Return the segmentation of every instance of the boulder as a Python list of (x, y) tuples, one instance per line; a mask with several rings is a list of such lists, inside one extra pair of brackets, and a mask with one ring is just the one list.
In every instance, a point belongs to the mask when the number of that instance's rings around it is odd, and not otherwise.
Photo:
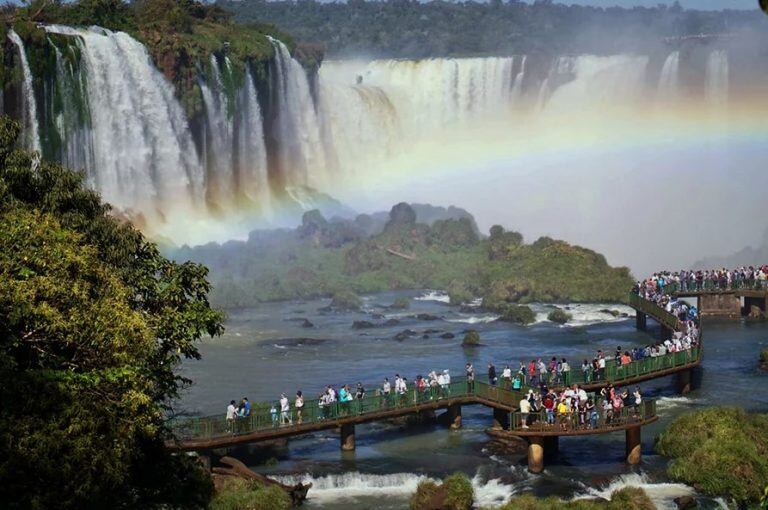
[(447, 339), (451, 339), (455, 338), (455, 336), (454, 334), (450, 332), (447, 332), (440, 335), (440, 338)]
[(370, 329), (376, 327), (374, 326), (376, 325), (369, 321), (362, 320), (360, 321), (354, 321), (352, 325), (352, 329), (358, 330), (363, 329)]
[(440, 317), (433, 315), (425, 313), (420, 313), (412, 317), (422, 321), (433, 321), (440, 320)]
[(468, 330), (465, 335), (462, 342), (462, 346), (467, 347), (472, 347), (476, 346), (480, 344), (480, 337), (479, 333), (475, 330)]
[(754, 319), (764, 319), (765, 317), (765, 313), (757, 306), (753, 305), (750, 307), (749, 318)]
[(388, 327), (395, 326), (400, 324), (400, 321), (396, 319), (392, 318), (391, 318), (387, 320), (383, 325)]
[(687, 495), (678, 497), (673, 500), (679, 510), (683, 510), (691, 508), (696, 508), (698, 505), (696, 499), (691, 496)]
[(409, 329), (406, 329), (396, 334), (394, 337), (395, 340), (402, 341), (410, 337), (416, 336), (418, 334), (414, 331)]

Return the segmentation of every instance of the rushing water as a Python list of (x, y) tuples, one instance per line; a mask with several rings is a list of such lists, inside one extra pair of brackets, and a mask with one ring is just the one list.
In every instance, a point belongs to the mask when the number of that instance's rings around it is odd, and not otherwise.
[[(464, 363), (470, 360), (481, 374), (491, 359), (500, 371), (506, 361), (515, 369), (519, 361), (538, 356), (566, 356), (576, 370), (582, 360), (600, 348), (609, 350), (648, 343), (655, 332), (636, 332), (630, 309), (615, 305), (571, 305), (574, 323), (561, 327), (545, 320), (551, 306), (535, 305), (537, 323), (526, 328), (493, 321), (491, 314), (474, 313), (449, 306), (445, 295), (438, 292), (400, 292), (368, 296), (363, 313), (335, 313), (319, 311), (328, 301), (276, 303), (231, 312), (225, 337), (202, 345), (203, 361), (185, 363), (183, 373), (197, 382), (185, 395), (181, 407), (202, 414), (223, 413), (228, 401), (246, 396), (253, 400), (277, 399), (282, 391), (291, 396), (299, 388), (312, 399), (323, 385), (364, 382), (369, 391), (387, 375), (391, 381), (397, 372), (413, 381), (415, 375), (447, 367), (454, 375), (462, 375)], [(357, 426), (357, 451), (341, 453), (337, 434), (327, 431), (291, 440), (287, 446), (260, 450), (254, 447), (241, 447), (230, 452), (258, 470), (288, 480), (312, 481), (307, 508), (349, 509), (358, 508), (407, 508), (407, 499), (423, 477), (439, 479), (459, 469), (472, 477), (479, 505), (500, 503), (514, 493), (530, 490), (539, 495), (570, 497), (607, 496), (612, 490), (627, 485), (642, 485), (661, 508), (673, 508), (672, 498), (693, 492), (692, 488), (669, 482), (664, 473), (667, 460), (652, 453), (652, 439), (679, 412), (707, 405), (740, 405), (752, 410), (768, 411), (768, 393), (753, 391), (768, 379), (755, 369), (760, 345), (767, 345), (768, 324), (708, 319), (703, 328), (705, 345), (703, 365), (694, 378), (695, 390), (685, 397), (676, 395), (672, 376), (641, 385), (645, 395), (658, 398), (659, 422), (643, 429), (643, 462), (634, 468), (623, 464), (624, 434), (561, 439), (559, 456), (547, 464), (543, 475), (528, 474), (524, 455), (498, 452), (483, 430), (491, 424), (491, 410), (478, 406), (463, 408), (463, 429), (454, 432), (437, 425), (410, 426), (379, 423)], [(470, 349), (461, 348), (462, 332), (469, 328), (480, 330), (482, 346)], [(383, 308), (401, 294), (414, 298), (408, 311), (394, 311)], [(352, 321), (367, 320), (380, 325), (391, 318), (400, 324), (353, 330)], [(393, 335), (408, 328), (417, 334), (403, 341), (394, 340)], [(436, 316), (436, 320), (420, 320), (410, 316), (421, 313)], [(301, 326), (304, 318), (314, 323), (312, 329)], [(451, 340), (439, 337), (446, 331), (456, 335)], [(604, 309), (619, 311), (618, 318)], [(704, 499), (706, 503), (716, 507), (716, 501)]]
[(23, 122), (25, 133), (25, 143), (31, 150), (40, 151), (41, 147), (37, 116), (37, 106), (33, 86), (33, 78), (23, 42), (17, 33), (12, 28), (8, 32), (8, 37), (18, 49), (23, 74), (22, 85), (22, 102)]

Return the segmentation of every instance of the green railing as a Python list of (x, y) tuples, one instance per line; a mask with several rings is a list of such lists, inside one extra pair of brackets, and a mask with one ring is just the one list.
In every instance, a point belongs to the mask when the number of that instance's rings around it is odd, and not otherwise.
[(718, 282), (708, 280), (701, 282), (692, 282), (682, 283), (672, 282), (668, 283), (662, 287), (662, 292), (669, 294), (691, 292), (709, 292), (713, 293), (724, 292), (729, 292), (737, 290), (752, 290), (768, 292), (768, 281), (764, 280), (748, 279), (750, 280), (743, 280), (733, 281), (729, 284), (722, 285)]
[[(387, 410), (411, 408), (416, 412), (421, 405), (455, 397), (475, 397), (509, 408), (516, 408), (531, 385), (538, 387), (541, 383), (539, 374), (532, 380), (526, 377), (520, 390), (513, 390), (510, 383), (499, 378), (497, 385), (490, 385), (486, 376), (477, 376), (474, 382), (470, 383), (464, 378), (454, 378), (452, 383), (445, 388), (431, 387), (421, 391), (412, 388), (403, 394), (391, 393), (385, 396), (379, 389), (363, 398), (321, 406), (318, 399), (305, 397), (305, 406), (299, 411), (291, 404), (290, 410), (284, 413), (278, 409), (272, 414), (270, 403), (257, 403), (252, 406), (250, 415), (229, 422), (223, 414), (213, 416), (175, 419), (170, 425), (179, 439), (207, 439), (231, 435), (246, 434), (280, 428), (340, 420), (354, 416), (372, 415)], [(639, 359), (623, 365), (613, 359), (606, 359), (605, 369), (601, 371), (591, 369), (584, 371), (579, 366), (562, 373), (547, 373), (545, 383), (550, 387), (612, 383), (618, 384), (644, 376), (691, 364), (699, 360), (700, 348), (696, 347), (686, 351)], [(672, 329), (677, 329), (679, 325), (677, 318), (651, 302), (631, 293), (630, 304), (637, 309), (652, 316)]]
[(556, 409), (549, 413), (545, 410), (530, 413), (510, 412), (510, 430), (522, 431), (572, 432), (591, 430), (602, 430), (620, 427), (634, 423), (648, 421), (656, 416), (656, 400), (644, 399), (638, 407), (630, 406), (621, 408), (618, 412), (602, 410), (597, 398), (592, 398), (596, 408), (592, 411), (578, 412), (570, 412), (566, 414), (559, 414)]
[(651, 316), (661, 324), (673, 330), (679, 329), (679, 320), (675, 315), (665, 310), (649, 300), (647, 300), (636, 294), (630, 292), (629, 299), (629, 304), (637, 310)]

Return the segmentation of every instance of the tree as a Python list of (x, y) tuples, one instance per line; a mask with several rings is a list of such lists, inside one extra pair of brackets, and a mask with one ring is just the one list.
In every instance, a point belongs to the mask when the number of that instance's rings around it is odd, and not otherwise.
[(164, 443), (171, 438), (166, 420), (181, 387), (187, 382), (174, 372), (183, 358), (200, 358), (195, 343), (204, 335), (220, 335), (224, 315), (208, 306), (207, 268), (196, 264), (170, 262), (131, 225), (116, 220), (97, 194), (83, 187), (83, 176), (46, 161), (36, 162), (30, 153), (12, 149), (21, 126), (4, 117), (0, 121), (0, 501), (11, 502), (8, 508), (112, 508), (205, 507), (212, 494), (210, 478), (190, 458), (167, 449)]

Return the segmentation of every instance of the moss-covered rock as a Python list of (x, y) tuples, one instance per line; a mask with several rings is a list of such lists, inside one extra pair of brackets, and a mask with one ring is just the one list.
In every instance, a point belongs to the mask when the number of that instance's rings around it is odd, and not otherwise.
[(548, 315), (548, 320), (555, 323), (560, 324), (565, 324), (572, 319), (572, 315), (564, 310), (559, 308), (552, 310)]
[(480, 344), (480, 337), (479, 332), (473, 329), (466, 332), (462, 341), (462, 346), (469, 347), (476, 346)]
[(526, 305), (502, 304), (504, 305), (494, 305), (490, 310), (500, 314), (499, 321), (515, 323), (521, 325), (527, 325), (535, 322), (536, 316), (532, 309)]
[(221, 482), (213, 499), (210, 506), (210, 510), (287, 510), (291, 508), (291, 499), (285, 491), (276, 486), (264, 487), (246, 480), (228, 477)]
[(406, 310), (410, 308), (410, 299), (404, 296), (400, 296), (395, 299), (392, 305), (389, 306), (390, 309), (399, 310)]
[(742, 506), (755, 506), (763, 495), (763, 489), (768, 483), (768, 428), (768, 414), (750, 414), (738, 408), (714, 407), (685, 414), (675, 419), (656, 440), (656, 451), (673, 459), (667, 470), (670, 477), (696, 487), (700, 492), (715, 496), (724, 496), (732, 499)]
[(538, 498), (530, 494), (525, 494), (511, 498), (507, 503), (495, 510), (655, 510), (656, 507), (648, 496), (641, 488), (633, 487), (626, 487), (613, 492), (609, 501), (600, 498), (592, 499), (580, 499), (565, 501), (556, 497)]
[(354, 293), (348, 290), (341, 290), (334, 293), (329, 307), (330, 309), (340, 311), (356, 311), (360, 309), (362, 305), (362, 300)]
[(410, 510), (468, 510), (473, 507), (474, 493), (470, 479), (463, 473), (455, 473), (445, 478), (440, 485), (431, 480), (427, 480), (420, 482), (415, 493), (411, 498), (409, 506)]

